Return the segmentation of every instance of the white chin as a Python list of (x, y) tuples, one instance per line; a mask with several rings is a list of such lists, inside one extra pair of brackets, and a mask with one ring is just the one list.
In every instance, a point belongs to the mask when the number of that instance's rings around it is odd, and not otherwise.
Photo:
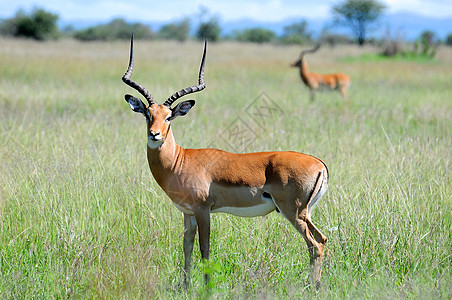
[(161, 141), (156, 141), (148, 140), (147, 146), (152, 149), (155, 149), (159, 147), (163, 144), (163, 143), (162, 139)]

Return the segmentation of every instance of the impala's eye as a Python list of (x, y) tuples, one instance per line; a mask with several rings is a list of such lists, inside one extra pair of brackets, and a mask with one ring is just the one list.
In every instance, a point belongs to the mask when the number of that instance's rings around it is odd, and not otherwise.
[(173, 115), (169, 114), (165, 119), (165, 122), (169, 123), (171, 119), (171, 116)]

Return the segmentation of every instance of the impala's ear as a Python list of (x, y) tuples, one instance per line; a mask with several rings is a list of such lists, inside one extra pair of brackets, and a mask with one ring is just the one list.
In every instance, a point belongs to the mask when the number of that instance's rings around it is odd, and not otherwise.
[(149, 114), (145, 104), (139, 99), (132, 96), (128, 94), (125, 95), (125, 100), (126, 100), (133, 111), (136, 112), (142, 113), (145, 117), (148, 117), (148, 113)]
[(186, 115), (189, 111), (195, 104), (195, 100), (186, 100), (188, 101), (184, 101), (177, 104), (177, 106), (172, 109), (172, 112), (170, 120), (171, 120), (177, 117), (178, 116), (182, 116)]

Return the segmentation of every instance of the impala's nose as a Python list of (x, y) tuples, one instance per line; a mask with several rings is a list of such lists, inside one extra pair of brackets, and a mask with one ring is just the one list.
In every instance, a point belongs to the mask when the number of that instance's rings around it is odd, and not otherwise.
[(149, 139), (151, 139), (153, 141), (161, 141), (162, 139), (162, 138), (159, 132), (154, 133), (154, 132), (151, 131), (149, 134)]

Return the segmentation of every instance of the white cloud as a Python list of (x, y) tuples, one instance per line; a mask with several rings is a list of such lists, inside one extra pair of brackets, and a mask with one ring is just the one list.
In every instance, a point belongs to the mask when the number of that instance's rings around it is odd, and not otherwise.
[(452, 17), (452, 1), (448, 0), (420, 1), (422, 0), (385, 0), (383, 1), (389, 9), (389, 12), (393, 13), (396, 12), (411, 12), (429, 16), (438, 17)]

